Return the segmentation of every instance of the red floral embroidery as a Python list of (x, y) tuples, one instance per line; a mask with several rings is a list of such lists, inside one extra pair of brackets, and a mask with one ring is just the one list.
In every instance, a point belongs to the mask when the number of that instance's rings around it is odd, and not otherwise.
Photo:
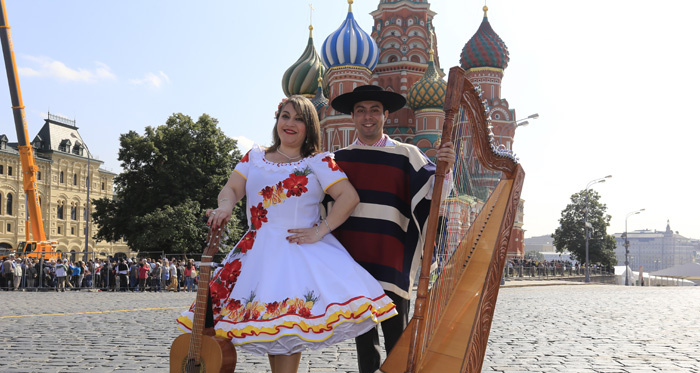
[(262, 202), (255, 206), (251, 207), (250, 212), (251, 210), (251, 222), (255, 230), (259, 230), (264, 222), (268, 222), (267, 216), (267, 210), (263, 206)]
[(239, 300), (236, 300), (234, 299), (227, 304), (226, 309), (233, 313), (240, 309), (243, 306)]
[(229, 293), (229, 289), (226, 288), (223, 283), (217, 282), (211, 282), (210, 285), (210, 289), (212, 301), (212, 305), (218, 305), (220, 300), (228, 298)]
[(341, 169), (340, 168), (333, 158), (329, 157), (331, 156), (326, 156), (321, 160), (328, 163), (328, 167), (333, 171), (337, 171)]
[(227, 263), (224, 267), (220, 272), (218, 278), (225, 287), (230, 289), (234, 286), (237, 280), (241, 273), (241, 264), (240, 260), (236, 259), (231, 262)]
[(279, 307), (280, 303), (276, 301), (272, 303), (266, 305), (266, 310), (268, 313), (273, 314), (276, 312)]
[(300, 175), (294, 174), (290, 174), (288, 178), (283, 181), (283, 186), (287, 190), (286, 197), (296, 196), (300, 196), (309, 190), (306, 187), (308, 180), (307, 176), (302, 174)]
[(257, 231), (248, 231), (244, 236), (239, 242), (235, 249), (239, 249), (241, 253), (245, 253), (252, 248), (253, 245), (255, 240), (256, 235)]
[(251, 152), (247, 152), (244, 157), (240, 160), (241, 163), (245, 163), (249, 161), (249, 153)]
[(303, 317), (307, 318), (311, 316), (311, 314), (310, 309), (306, 307), (303, 307), (298, 310), (298, 314)]

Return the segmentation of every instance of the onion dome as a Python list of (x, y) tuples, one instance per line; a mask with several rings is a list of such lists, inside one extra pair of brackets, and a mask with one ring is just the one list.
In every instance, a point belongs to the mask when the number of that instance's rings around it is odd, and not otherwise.
[(317, 88), (315, 96), (310, 99), (316, 110), (321, 120), (321, 114), (329, 105), (329, 100), (325, 96), (323, 90), (322, 79), (319, 73)]
[(509, 60), (509, 55), (507, 47), (501, 38), (495, 32), (488, 21), (487, 15), (488, 7), (484, 5), (484, 18), (479, 28), (473, 37), (467, 42), (462, 51), (460, 62), (462, 68), (466, 70), (478, 67), (489, 67), (503, 69), (507, 67)]
[(408, 92), (407, 100), (409, 107), (415, 111), (426, 109), (442, 109), (444, 104), (445, 96), (447, 87), (447, 83), (440, 77), (435, 67), (433, 59), (433, 52), (431, 51), (427, 69), (422, 78), (415, 82), (411, 87)]
[(344, 22), (337, 30), (327, 37), (322, 46), (321, 52), (324, 64), (329, 69), (336, 66), (351, 65), (360, 67), (364, 67), (372, 71), (377, 64), (379, 50), (375, 41), (364, 31), (359, 26), (355, 20), (352, 11), (352, 4), (353, 0), (348, 0), (349, 6), (348, 14)]
[(291, 66), (287, 69), (283, 76), (282, 82), (282, 86), (284, 93), (287, 97), (294, 95), (305, 95), (311, 97), (315, 94), (318, 84), (317, 77), (325, 72), (325, 68), (313, 44), (313, 38), (312, 34), (313, 26), (309, 26), (310, 31), (307, 46), (300, 58)]

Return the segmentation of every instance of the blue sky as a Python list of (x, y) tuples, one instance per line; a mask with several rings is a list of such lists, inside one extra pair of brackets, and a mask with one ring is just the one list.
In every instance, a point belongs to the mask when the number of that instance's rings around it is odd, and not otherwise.
[[(503, 80), (502, 93), (519, 118), (538, 112), (541, 118), (517, 130), (514, 147), (527, 173), (524, 190), (526, 237), (553, 233), (571, 195), (583, 189), (592, 180), (612, 173), (613, 178), (596, 186), (613, 217), (608, 233), (624, 231), (626, 214), (644, 207), (647, 211), (629, 218), (629, 229), (664, 229), (668, 218), (673, 229), (686, 236), (700, 239), (700, 227), (695, 144), (700, 135), (697, 116), (690, 110), (699, 101), (700, 72), (694, 67), (700, 3), (689, 1), (620, 1), (488, 0), (490, 24), (508, 45), (511, 59)], [(132, 130), (142, 133), (145, 127), (161, 125), (172, 113), (181, 112), (196, 118), (204, 112), (218, 119), (227, 136), (269, 145), (274, 111), (282, 96), (281, 75), (304, 52), (309, 32), (309, 1), (271, 0), (265, 2), (160, 0), (107, 2), (67, 0), (6, 0), (30, 135), (34, 138), (48, 112), (73, 119), (91, 150), (109, 171), (120, 172), (117, 156), (119, 135)], [(445, 71), (458, 63), (462, 48), (482, 22), (484, 1), (435, 0), (430, 2), (435, 18), (440, 65)], [(325, 0), (314, 3), (313, 22), (316, 47), (343, 22), (349, 8), (345, 0)], [(354, 16), (364, 31), (371, 32), (372, 18), (369, 13), (377, 9), (378, 0), (356, 0), (353, 5)], [(0, 132), (16, 141), (8, 90), (0, 88), (0, 102), (6, 102), (5, 111), (0, 104)]]

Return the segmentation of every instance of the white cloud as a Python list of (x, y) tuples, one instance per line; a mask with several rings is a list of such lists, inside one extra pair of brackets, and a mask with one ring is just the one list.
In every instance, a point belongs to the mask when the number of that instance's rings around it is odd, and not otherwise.
[(244, 154), (250, 150), (254, 144), (254, 141), (243, 136), (235, 136), (232, 138), (238, 141), (237, 146), (240, 152)]
[(93, 83), (103, 80), (112, 80), (116, 79), (109, 66), (100, 62), (95, 62), (96, 67), (92, 69), (81, 68), (75, 69), (68, 67), (65, 63), (46, 57), (24, 56), (24, 59), (28, 60), (31, 67), (19, 67), (18, 72), (21, 76), (36, 77), (48, 77), (55, 78), (62, 81), (72, 81), (89, 83)]
[(129, 83), (136, 85), (142, 85), (147, 86), (151, 88), (160, 88), (161, 85), (165, 83), (171, 82), (169, 78), (164, 72), (160, 71), (157, 74), (149, 72), (150, 73), (146, 73), (142, 79), (129, 79)]

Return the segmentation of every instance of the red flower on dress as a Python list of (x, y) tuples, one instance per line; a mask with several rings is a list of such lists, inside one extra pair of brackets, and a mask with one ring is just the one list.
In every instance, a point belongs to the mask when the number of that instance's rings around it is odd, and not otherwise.
[(244, 156), (240, 161), (241, 163), (245, 163), (249, 161), (249, 153), (251, 152), (247, 152)]
[(243, 307), (243, 306), (239, 300), (233, 299), (235, 300), (231, 300), (226, 306), (227, 309), (232, 313)]
[(236, 259), (226, 264), (219, 274), (219, 279), (221, 280), (222, 286), (225, 286), (227, 288), (232, 288), (235, 284), (237, 280), (241, 273), (241, 264), (240, 260)]
[(212, 282), (210, 285), (210, 290), (212, 302), (213, 305), (218, 305), (220, 300), (227, 298), (230, 292), (222, 283), (216, 282)]
[(308, 183), (308, 179), (306, 175), (301, 174), (301, 175), (294, 174), (290, 174), (288, 178), (283, 181), (283, 186), (287, 190), (286, 197), (296, 196), (300, 196), (309, 190), (305, 187)]
[(268, 221), (267, 216), (267, 210), (263, 206), (262, 202), (255, 206), (251, 207), (250, 212), (251, 210), (251, 222), (255, 230), (259, 230), (263, 223)]
[(331, 156), (326, 156), (321, 160), (328, 163), (328, 167), (333, 171), (337, 171), (341, 169), (340, 168), (333, 158), (329, 157)]
[(303, 307), (298, 310), (298, 314), (303, 317), (307, 318), (311, 316), (310, 309), (306, 307)]
[(280, 303), (276, 301), (266, 305), (266, 311), (271, 314), (275, 313), (279, 307)]
[[(248, 231), (240, 241), (236, 247), (236, 249), (239, 249), (241, 253), (245, 253), (252, 248), (253, 245), (255, 240), (256, 235), (257, 231)], [(239, 266), (240, 268), (240, 263)]]

